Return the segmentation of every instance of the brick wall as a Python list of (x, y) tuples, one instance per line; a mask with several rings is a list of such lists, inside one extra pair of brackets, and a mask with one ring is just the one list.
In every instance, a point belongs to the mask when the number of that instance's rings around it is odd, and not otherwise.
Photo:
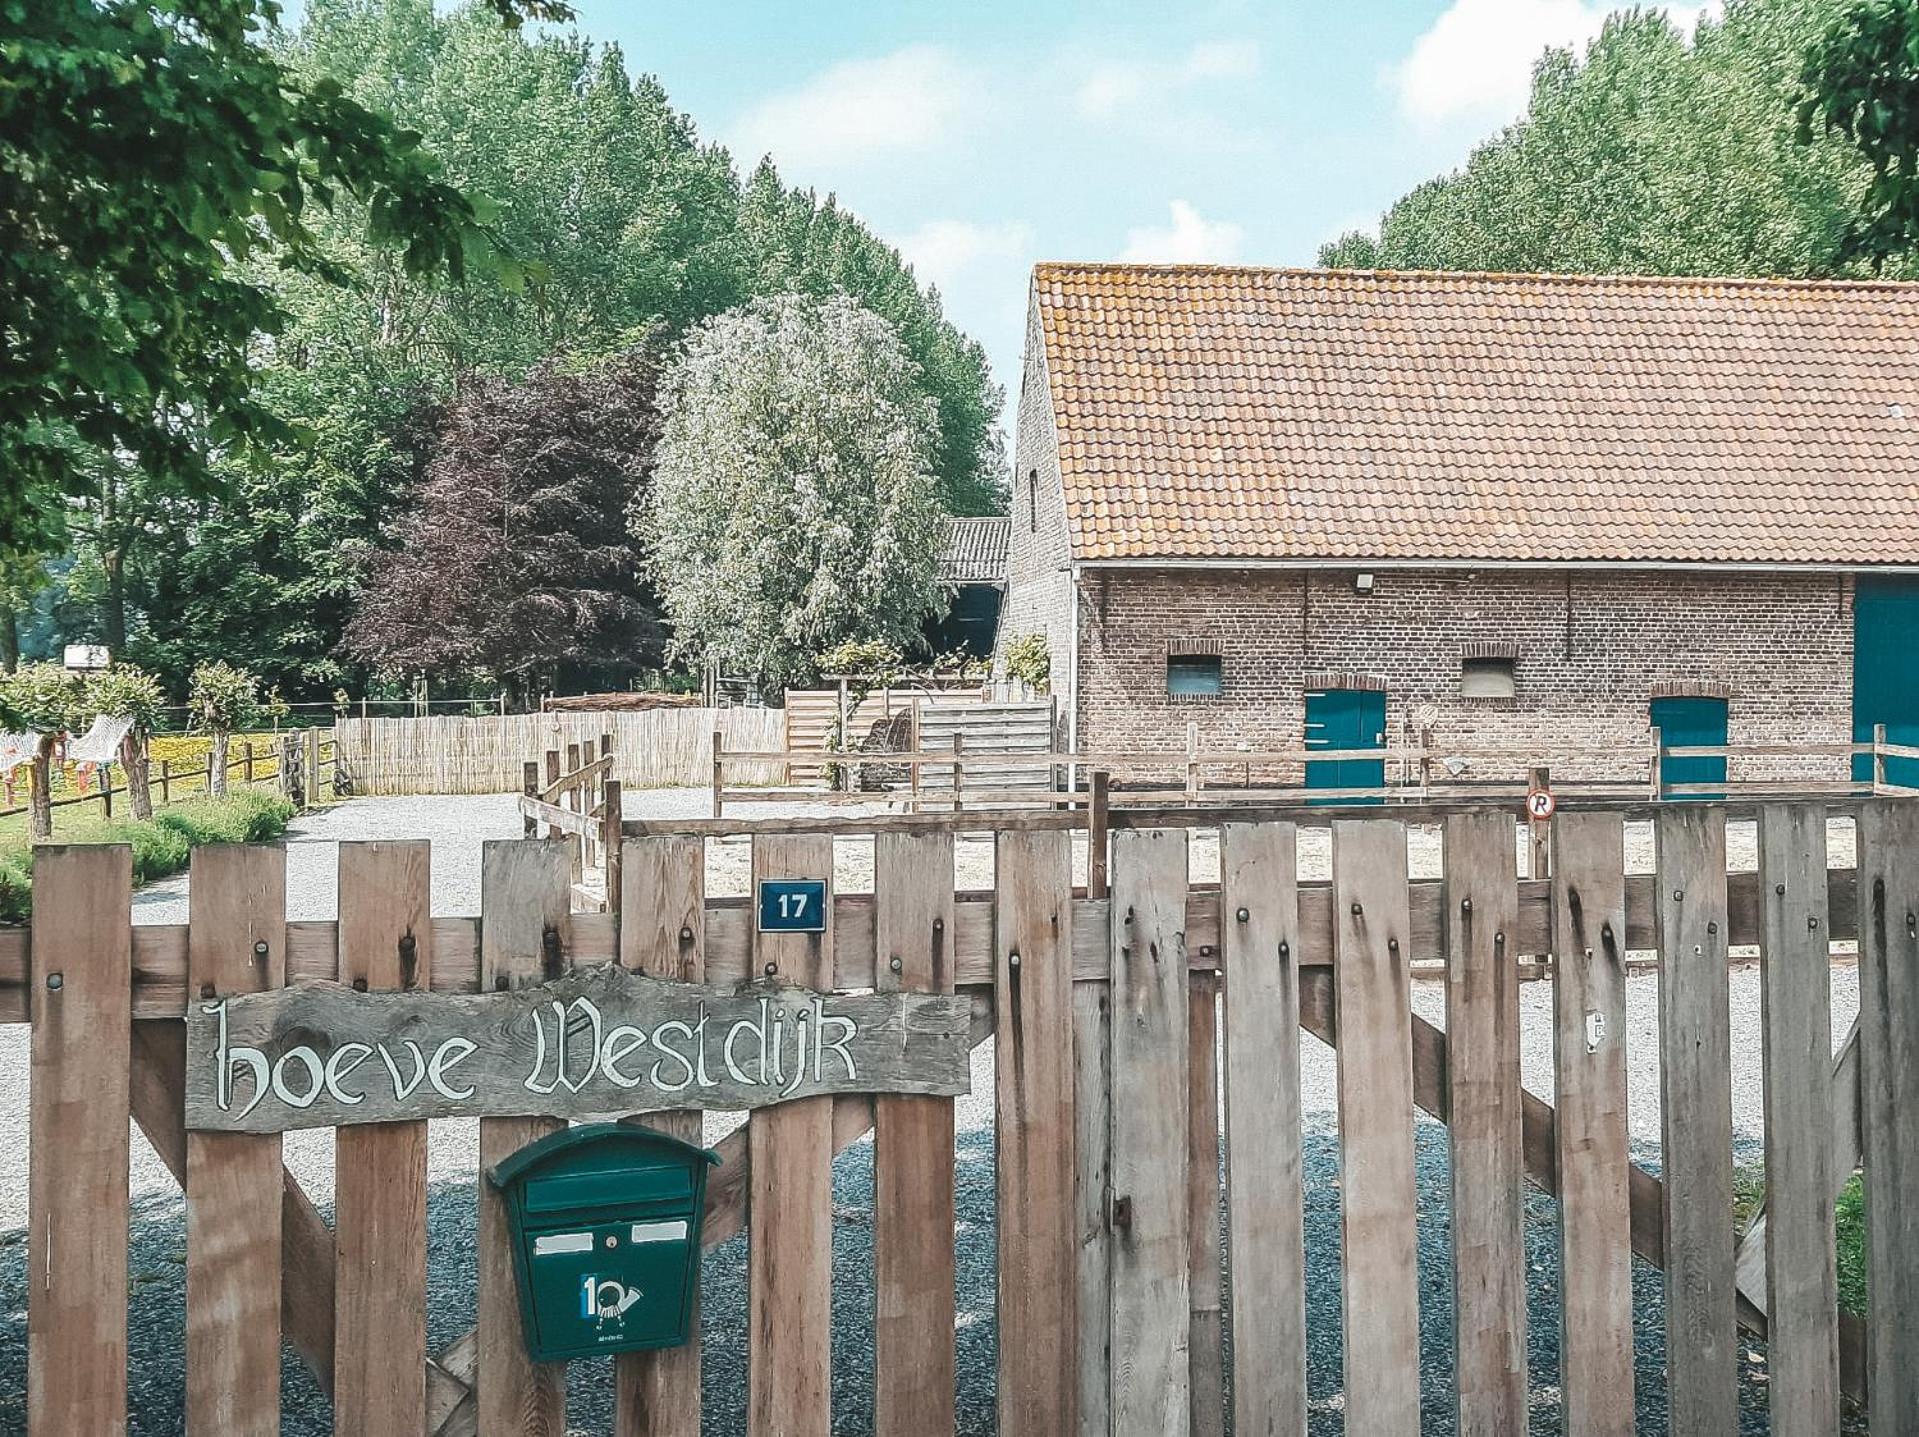
[(1063, 691), (1068, 662), (1072, 601), (1068, 539), (1051, 401), (1048, 387), (1037, 305), (1030, 307), (1015, 435), (1015, 452), (1006, 597), (998, 632), (998, 646), (1029, 633), (1047, 634), (1055, 689)]
[[(1190, 571), (1087, 571), (1082, 582), (1078, 731), (1081, 750), (1183, 748), (1188, 721), (1197, 722), (1203, 747), (1302, 748), (1303, 692), (1321, 686), (1385, 687), (1390, 742), (1418, 741), (1407, 725), (1413, 711), (1430, 705), (1434, 746), (1615, 753), (1616, 760), (1581, 763), (1552, 757), (1555, 778), (1644, 778), (1650, 741), (1648, 705), (1655, 693), (1702, 693), (1728, 696), (1731, 744), (1841, 742), (1851, 739), (1851, 582), (1835, 575), (1632, 573), (1517, 571), (1376, 571), (1374, 592), (1358, 594), (1351, 571), (1217, 573)], [(1164, 691), (1168, 645), (1222, 655), (1222, 695), (1171, 699)], [(1469, 700), (1459, 695), (1462, 656), (1513, 655), (1517, 691), (1513, 699)], [(1733, 777), (1844, 778), (1844, 759), (1741, 760)], [(1509, 778), (1523, 768), (1481, 762), (1466, 778)]]

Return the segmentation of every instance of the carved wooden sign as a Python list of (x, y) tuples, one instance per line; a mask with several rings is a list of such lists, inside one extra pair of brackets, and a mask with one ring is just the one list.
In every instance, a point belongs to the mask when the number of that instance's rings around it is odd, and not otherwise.
[(257, 1132), (448, 1116), (596, 1116), (685, 1108), (738, 1110), (822, 1094), (872, 1092), (951, 1096), (969, 1092), (969, 1000), (962, 995), (841, 993), (758, 985), (726, 989), (652, 979), (608, 964), (578, 970), (543, 985), (500, 994), (362, 993), (336, 983), (318, 983), (192, 1003), (187, 1018), (186, 1126), (198, 1130)]

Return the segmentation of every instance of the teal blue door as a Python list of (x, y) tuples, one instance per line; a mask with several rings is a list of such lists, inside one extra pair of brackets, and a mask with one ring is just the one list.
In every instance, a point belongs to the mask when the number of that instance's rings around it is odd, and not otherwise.
[[(1667, 796), (1671, 785), (1724, 783), (1728, 777), (1725, 757), (1666, 757), (1667, 749), (1727, 745), (1728, 707), (1725, 699), (1700, 697), (1655, 698), (1651, 703), (1650, 722), (1660, 735), (1662, 796)], [(1707, 793), (1687, 793), (1675, 797), (1694, 799), (1724, 796)]]
[[(1386, 693), (1376, 690), (1330, 689), (1307, 691), (1305, 701), (1305, 749), (1350, 750), (1384, 748), (1386, 723)], [(1306, 764), (1306, 784), (1309, 789), (1383, 788), (1385, 767), (1383, 758), (1310, 761)], [(1381, 798), (1358, 800), (1311, 800), (1315, 802), (1383, 802)]]
[[(1861, 578), (1855, 594), (1855, 644), (1853, 698), (1853, 739), (1861, 744), (1871, 742), (1875, 725), (1884, 724), (1889, 742), (1919, 745), (1919, 580), (1907, 578)], [(1887, 781), (1903, 785), (1919, 785), (1919, 760), (1891, 759), (1885, 764)], [(1872, 757), (1862, 754), (1854, 759), (1853, 779), (1861, 783), (1872, 779)]]

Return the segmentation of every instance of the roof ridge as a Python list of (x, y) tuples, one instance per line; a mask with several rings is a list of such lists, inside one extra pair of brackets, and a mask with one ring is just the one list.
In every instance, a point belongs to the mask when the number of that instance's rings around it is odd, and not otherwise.
[(1193, 263), (1153, 263), (1110, 261), (1038, 261), (1032, 269), (1035, 282), (1044, 274), (1099, 273), (1129, 273), (1259, 275), (1305, 278), (1401, 279), (1607, 286), (1750, 288), (1919, 291), (1919, 281), (1878, 278), (1822, 278), (1777, 276), (1613, 274), (1591, 272), (1404, 269)]

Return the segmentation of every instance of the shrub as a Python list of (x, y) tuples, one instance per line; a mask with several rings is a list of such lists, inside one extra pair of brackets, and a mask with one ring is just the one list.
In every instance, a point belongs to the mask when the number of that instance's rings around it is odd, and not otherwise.
[(1050, 660), (1047, 639), (1044, 634), (1033, 633), (1020, 636), (1009, 640), (1004, 651), (1006, 669), (1009, 675), (1041, 690), (1047, 687), (1050, 674)]
[[(62, 843), (125, 843), (130, 846), (134, 883), (144, 884), (188, 868), (192, 848), (204, 843), (236, 843), (270, 841), (282, 835), (295, 810), (288, 800), (276, 793), (248, 790), (224, 799), (199, 799), (166, 808), (149, 821), (108, 822), (95, 819), (68, 825), (60, 835)], [(24, 844), (0, 850), (0, 922), (26, 922), (31, 912), (32, 846)]]

